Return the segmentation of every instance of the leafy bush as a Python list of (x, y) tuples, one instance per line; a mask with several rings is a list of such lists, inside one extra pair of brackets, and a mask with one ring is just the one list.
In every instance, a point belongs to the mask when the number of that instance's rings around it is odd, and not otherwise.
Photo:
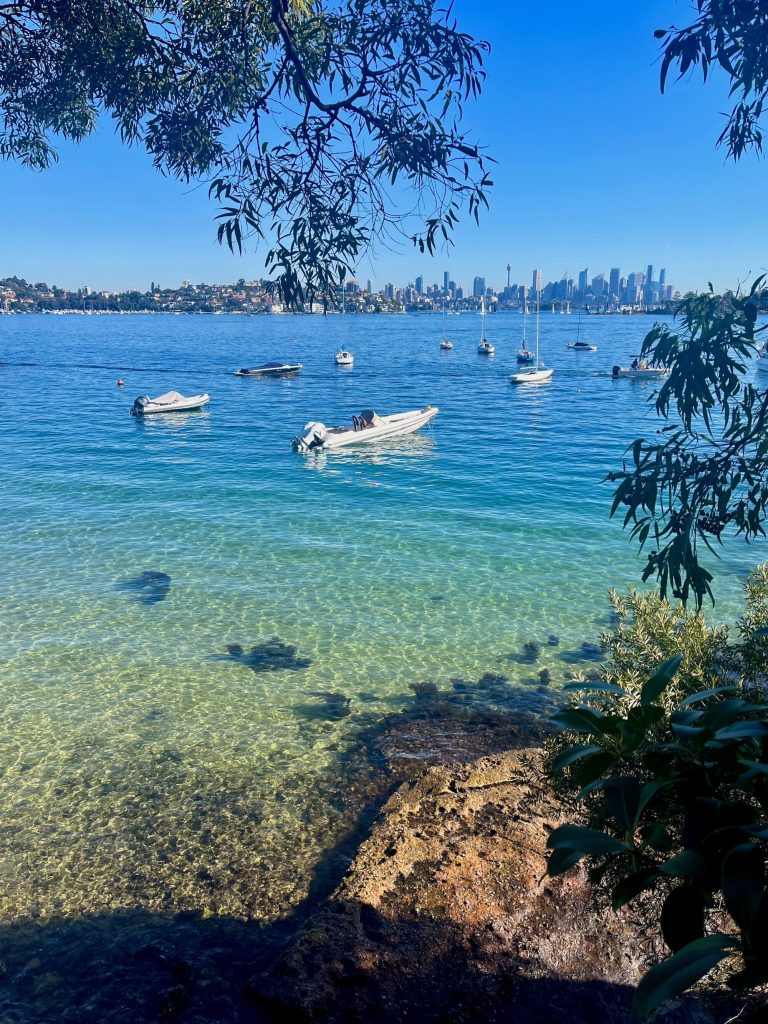
[[(760, 566), (746, 585), (747, 610), (732, 644), (724, 627), (709, 629), (701, 616), (633, 592), (624, 602), (613, 596), (619, 622), (614, 633), (602, 638), (613, 659), (597, 681), (579, 680), (569, 687), (581, 698), (555, 715), (552, 722), (564, 732), (550, 745), (548, 769), (560, 792), (576, 796), (583, 810), (582, 823), (561, 826), (550, 835), (549, 874), (561, 874), (587, 856), (591, 881), (608, 889), (616, 911), (647, 893), (658, 894), (658, 925), (673, 955), (651, 969), (638, 986), (634, 1009), (642, 1017), (696, 982), (722, 961), (730, 984), (750, 988), (768, 983), (768, 698), (764, 675), (768, 661), (768, 566)], [(642, 665), (658, 665), (654, 674), (641, 680)]]

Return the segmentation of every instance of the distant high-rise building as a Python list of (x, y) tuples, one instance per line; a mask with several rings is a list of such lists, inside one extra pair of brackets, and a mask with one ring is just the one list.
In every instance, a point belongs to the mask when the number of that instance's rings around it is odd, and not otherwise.
[(536, 297), (540, 295), (542, 287), (542, 271), (538, 269), (534, 269), (532, 277), (532, 287), (531, 291), (533, 296)]
[(456, 282), (452, 280), (449, 280), (448, 285), (448, 289), (456, 298), (457, 287)]
[(511, 282), (511, 276), (510, 278), (511, 270), (511, 265), (508, 263), (506, 268), (507, 272), (507, 296), (510, 292)]
[(443, 277), (443, 290), (446, 291), (449, 289), (449, 272), (445, 270)]
[(423, 294), (423, 276), (420, 275), (416, 277), (415, 283), (415, 287), (416, 293), (420, 295)]
[(653, 276), (653, 266), (649, 264), (647, 268), (646, 276), (643, 295), (645, 303), (652, 303), (654, 299)]
[(592, 279), (591, 286), (592, 294), (597, 298), (601, 298), (604, 296), (606, 288), (606, 282), (605, 277), (602, 273)]
[(620, 268), (612, 268), (610, 272), (609, 285), (609, 293), (612, 298), (619, 299), (620, 297)]
[(662, 294), (665, 290), (666, 280), (666, 268), (661, 268), (659, 275), (659, 289)]
[(578, 279), (578, 291), (582, 297), (586, 295), (588, 286), (588, 268), (587, 268), (579, 272)]
[(482, 297), (485, 292), (486, 286), (484, 277), (475, 277), (473, 283), (473, 297), (478, 298)]
[(367, 282), (367, 289), (366, 289), (369, 294), (371, 294), (373, 289), (372, 288), (372, 283), (371, 279), (368, 279)]

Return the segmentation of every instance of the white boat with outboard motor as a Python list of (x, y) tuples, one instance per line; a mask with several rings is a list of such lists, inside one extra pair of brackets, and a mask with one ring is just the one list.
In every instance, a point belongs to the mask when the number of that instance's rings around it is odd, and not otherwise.
[(622, 367), (618, 365), (614, 365), (612, 369), (612, 375), (613, 379), (623, 378), (643, 380), (652, 379), (659, 379), (668, 376), (670, 372), (670, 368), (648, 365), (645, 361), (641, 361), (636, 364), (633, 364), (629, 367)]
[(428, 405), (422, 409), (384, 416), (379, 415), (373, 410), (363, 410), (360, 415), (352, 417), (352, 426), (328, 427), (323, 423), (312, 421), (305, 425), (303, 435), (294, 437), (292, 442), (294, 450), (304, 454), (314, 451), (327, 451), (362, 443), (368, 443), (413, 433), (431, 421), (439, 411), (437, 407)]
[(354, 362), (354, 356), (348, 349), (341, 349), (335, 356), (335, 364), (338, 366), (352, 366)]
[(210, 397), (207, 393), (186, 397), (176, 391), (170, 391), (153, 399), (145, 395), (136, 398), (130, 411), (131, 415), (145, 415), (158, 413), (179, 412), (191, 411), (200, 408), (209, 402)]
[(768, 372), (768, 346), (763, 346), (758, 352), (757, 367), (758, 371), (764, 372)]
[(291, 375), (297, 373), (304, 365), (300, 363), (292, 363), (280, 361), (272, 361), (267, 363), (251, 367), (244, 367), (234, 371), (235, 375), (243, 377), (271, 377)]
[(439, 345), (440, 349), (445, 351), (454, 349), (453, 343), (449, 340), (445, 338), (441, 338)]

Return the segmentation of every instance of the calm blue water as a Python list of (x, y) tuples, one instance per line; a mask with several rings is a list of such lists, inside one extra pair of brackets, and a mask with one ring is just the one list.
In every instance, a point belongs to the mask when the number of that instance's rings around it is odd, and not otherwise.
[[(599, 483), (632, 438), (655, 429), (644, 385), (609, 379), (610, 367), (637, 352), (649, 318), (584, 318), (580, 336), (600, 346), (596, 354), (568, 352), (577, 317), (542, 315), (543, 357), (557, 370), (552, 383), (517, 389), (508, 382), (522, 322), (513, 313), (489, 317), (488, 332), (498, 351), (491, 360), (476, 355), (480, 317), (466, 316), (270, 317), (184, 316), (0, 317), (2, 620), (3, 701), (0, 710), (0, 805), (3, 809), (0, 912), (45, 914), (141, 904), (270, 917), (304, 893), (310, 866), (339, 821), (318, 795), (322, 774), (343, 755), (361, 718), (411, 705), (410, 682), (475, 680), (488, 671), (509, 676), (521, 708), (537, 707), (536, 672), (547, 666), (557, 688), (574, 667), (577, 650), (607, 623), (607, 590), (638, 582), (643, 563), (617, 524), (609, 524), (610, 488)], [(429, 404), (440, 406), (434, 429), (378, 448), (306, 458), (291, 453), (290, 440), (306, 421), (345, 422), (366, 406), (386, 414)], [(141, 420), (127, 415), (134, 396), (171, 390), (211, 393), (210, 407), (198, 413)], [(737, 611), (741, 581), (764, 553), (758, 546), (731, 548), (717, 571), (718, 618)], [(297, 378), (273, 381), (237, 379), (232, 369), (276, 357), (299, 359), (306, 367)], [(276, 672), (227, 652), (227, 644), (249, 648), (273, 637), (296, 649)], [(172, 578), (162, 601), (120, 586), (148, 571)], [(561, 638), (533, 667), (516, 660), (526, 640), (545, 642), (551, 633)], [(343, 341), (356, 353), (353, 370), (335, 368), (332, 355)], [(338, 717), (338, 704), (327, 693), (350, 697), (350, 716)], [(437, 349), (444, 329), (456, 345), (451, 353)]]

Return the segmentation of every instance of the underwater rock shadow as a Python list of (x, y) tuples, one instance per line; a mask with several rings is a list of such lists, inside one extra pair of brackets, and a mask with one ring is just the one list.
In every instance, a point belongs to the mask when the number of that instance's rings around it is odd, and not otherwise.
[(140, 603), (146, 605), (152, 605), (163, 601), (168, 595), (171, 584), (171, 576), (164, 572), (158, 571), (145, 571), (139, 576), (129, 580), (118, 582), (115, 586), (115, 590), (130, 594)]
[(299, 657), (295, 645), (286, 643), (276, 636), (269, 640), (258, 643), (245, 650), (240, 644), (226, 644), (227, 655), (214, 655), (212, 660), (230, 661), (243, 665), (257, 674), (274, 671), (300, 671), (308, 668), (312, 663), (311, 658)]
[(581, 664), (585, 662), (599, 663), (607, 660), (606, 654), (600, 646), (589, 642), (584, 642), (578, 650), (567, 650), (560, 652), (557, 656), (558, 660), (562, 661), (569, 664)]

